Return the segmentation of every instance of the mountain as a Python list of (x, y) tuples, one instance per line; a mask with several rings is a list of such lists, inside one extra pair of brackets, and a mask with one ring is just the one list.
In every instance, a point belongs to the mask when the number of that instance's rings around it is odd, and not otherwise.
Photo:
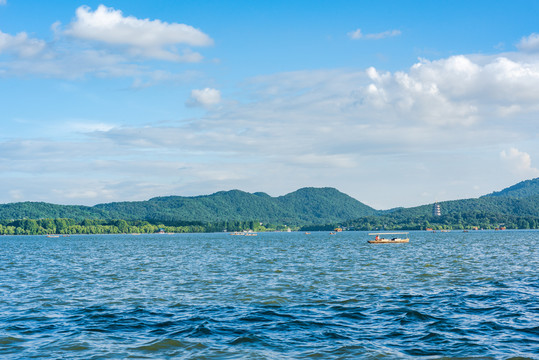
[(377, 213), (374, 209), (333, 188), (304, 188), (292, 193), (278, 197), (272, 197), (265, 193), (259, 192), (253, 194), (237, 190), (217, 192), (211, 195), (188, 197), (175, 196), (157, 197), (146, 201), (120, 202), (101, 204), (92, 207), (59, 205), (37, 202), (29, 202), (5, 204), (0, 205), (0, 219), (47, 218), (100, 219), (150, 220), (163, 221), (194, 221), (211, 222), (239, 220), (243, 221), (258, 220), (264, 222), (299, 224), (337, 222)]
[(98, 219), (106, 217), (107, 214), (98, 209), (85, 206), (59, 205), (41, 202), (22, 202), (18, 203), (0, 204), (0, 220), (13, 219), (22, 219), (26, 218), (30, 219), (51, 218), (65, 218), (82, 219), (86, 218), (91, 219)]
[[(497, 192), (482, 196), (478, 198), (467, 199), (439, 202), (442, 210), (442, 214), (450, 215), (475, 213), (539, 217), (539, 178), (530, 180), (526, 180)], [(382, 212), (380, 214), (390, 216), (403, 218), (408, 217), (408, 218), (424, 216), (429, 216), (432, 214), (433, 204), (429, 204), (410, 208), (400, 208)]]
[[(449, 215), (474, 213), (530, 216), (539, 216), (539, 195), (536, 195), (521, 199), (502, 197), (487, 197), (439, 202), (441, 207), (442, 215)], [(429, 204), (410, 208), (401, 208), (379, 213), (382, 215), (405, 218), (419, 217), (432, 216), (433, 204)]]
[[(385, 211), (378, 211), (333, 188), (314, 188), (310, 187), (301, 189), (283, 196), (274, 197), (262, 192), (250, 193), (238, 190), (222, 191), (209, 195), (188, 197), (176, 196), (157, 197), (146, 201), (116, 202), (96, 205), (92, 207), (59, 205), (37, 202), (31, 202), (0, 204), (0, 220), (22, 219), (68, 218), (77, 220), (90, 219), (110, 220), (114, 219), (160, 221), (167, 222), (193, 222), (260, 221), (266, 223), (294, 225), (325, 224), (333, 224), (368, 217), (372, 218), (377, 217), (383, 223), (387, 221), (397, 223), (434, 221), (432, 214), (433, 204), (425, 205), (409, 208), (397, 208)], [(505, 189), (478, 198), (440, 202), (442, 213), (440, 220), (449, 222), (488, 216), (493, 219), (499, 216), (539, 218), (539, 178), (518, 183)]]
[(375, 214), (376, 210), (333, 188), (303, 188), (289, 194), (278, 197), (272, 197), (267, 194), (258, 192), (253, 194), (238, 190), (224, 191), (218, 192), (211, 195), (189, 197), (173, 196), (153, 198), (147, 201), (131, 202), (118, 202), (97, 205), (93, 208), (108, 214), (109, 218), (154, 220), (173, 221), (202, 221), (207, 222), (241, 220), (257, 220), (271, 223), (304, 224), (334, 222)]
[(539, 178), (523, 181), (502, 190), (498, 192), (494, 192), (490, 194), (484, 196), (481, 198), (490, 197), (504, 197), (509, 198), (522, 199), (534, 196), (539, 195)]
[(323, 219), (327, 219), (329, 223), (341, 221), (345, 219), (351, 219), (363, 216), (374, 215), (377, 211), (353, 198), (333, 188), (314, 188), (303, 188), (287, 195), (276, 198), (277, 203), (280, 205), (280, 208), (287, 209), (288, 216), (292, 219), (297, 216), (301, 223), (315, 223), (320, 224)]

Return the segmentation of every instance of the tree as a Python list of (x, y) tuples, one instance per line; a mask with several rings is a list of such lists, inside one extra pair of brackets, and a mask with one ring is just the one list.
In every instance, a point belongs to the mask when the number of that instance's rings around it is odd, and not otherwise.
[(118, 229), (118, 230), (120, 233), (124, 233), (128, 232), (129, 228), (129, 226), (127, 222), (124, 220), (123, 219), (115, 221), (115, 224)]

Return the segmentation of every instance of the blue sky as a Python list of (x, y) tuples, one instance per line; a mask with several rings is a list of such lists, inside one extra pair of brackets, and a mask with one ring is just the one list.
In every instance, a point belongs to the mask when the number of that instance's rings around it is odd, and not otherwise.
[(280, 196), (304, 186), (334, 187), (377, 209), (480, 196), (524, 180), (539, 177), (539, 30), (537, 1), (159, 1), (50, 1), (0, 0), (0, 166), (1, 202), (34, 201), (91, 205), (110, 201), (143, 200), (156, 196), (209, 194), (221, 190), (238, 189)]

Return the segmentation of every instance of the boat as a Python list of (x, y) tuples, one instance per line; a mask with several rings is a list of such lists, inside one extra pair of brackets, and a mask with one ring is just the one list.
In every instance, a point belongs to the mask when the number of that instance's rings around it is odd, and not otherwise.
[(399, 237), (385, 238), (384, 236), (391, 235), (406, 235), (409, 233), (405, 232), (386, 233), (388, 232), (384, 233), (369, 233), (368, 235), (372, 236), (376, 236), (374, 240), (368, 240), (368, 243), (374, 244), (395, 243), (407, 243), (409, 242), (409, 238)]

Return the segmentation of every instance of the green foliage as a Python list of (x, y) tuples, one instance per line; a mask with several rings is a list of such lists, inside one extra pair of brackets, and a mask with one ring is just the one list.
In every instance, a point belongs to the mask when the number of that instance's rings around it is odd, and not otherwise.
[[(157, 233), (162, 230), (166, 233), (186, 233), (209, 232), (223, 232), (225, 229), (231, 232), (252, 230), (257, 231), (264, 231), (277, 230), (279, 227), (261, 223), (257, 221), (237, 221), (208, 223), (196, 222), (152, 222), (136, 220), (135, 221), (119, 219), (113, 220), (87, 219), (79, 220), (60, 218), (62, 219), (40, 219), (6, 220), (0, 221), (0, 235), (42, 235), (57, 234), (61, 235), (80, 234), (120, 234), (127, 233), (148, 234)], [(287, 228), (282, 225), (280, 228)]]
[(40, 202), (23, 202), (21, 203), (0, 204), (0, 219), (22, 219), (26, 218), (30, 219), (51, 218), (49, 219), (60, 218), (64, 218), (83, 219), (87, 218), (92, 219), (103, 218), (107, 215), (97, 208), (82, 206), (58, 205)]
[(449, 229), (472, 229), (476, 228), (493, 229), (503, 226), (509, 229), (539, 229), (539, 178), (525, 181), (496, 193), (476, 199), (469, 199), (441, 202), (442, 216), (432, 216), (433, 204), (409, 208), (398, 208), (379, 212), (374, 216), (366, 216), (350, 221), (335, 222), (328, 225), (306, 226), (301, 229), (307, 230), (325, 230), (340, 226), (351, 229), (371, 231), (376, 229), (397, 230), (423, 230), (429, 227), (436, 230)]
[(97, 205), (93, 207), (108, 214), (109, 218), (138, 219), (168, 221), (198, 221), (209, 222), (233, 220), (240, 221), (250, 221), (258, 218), (260, 221), (292, 225), (296, 225), (346, 220), (377, 213), (373, 209), (333, 188), (305, 188), (284, 196), (274, 198), (264, 193), (251, 194), (237, 190), (218, 192), (214, 194), (205, 196), (187, 197), (172, 196), (154, 198), (147, 201), (135, 202), (122, 202)]
[(492, 193), (484, 196), (485, 197), (505, 197), (509, 198), (522, 199), (530, 197), (539, 194), (539, 178), (524, 181), (502, 190), (502, 191)]
[(258, 231), (295, 229), (314, 230), (331, 230), (337, 227), (360, 230), (391, 229), (466, 229), (479, 228), (492, 229), (504, 224), (505, 228), (533, 229), (539, 227), (539, 178), (522, 182), (499, 192), (478, 198), (440, 202), (442, 216), (432, 216), (432, 204), (408, 208), (397, 208), (380, 212), (332, 188), (304, 188), (281, 197), (272, 197), (264, 193), (251, 194), (237, 190), (219, 192), (211, 195), (191, 197), (174, 196), (153, 198), (147, 201), (110, 203), (97, 205), (93, 207), (56, 205), (38, 202), (28, 202), (0, 205), (0, 234), (73, 234), (155, 233), (161, 228), (168, 232), (209, 232), (254, 230)]
[(503, 226), (509, 229), (537, 229), (539, 224), (539, 217), (530, 216), (507, 215), (496, 213), (487, 213), (479, 211), (473, 211), (465, 213), (461, 213), (447, 214), (437, 217), (430, 215), (426, 216), (422, 215), (410, 217), (395, 216), (389, 215), (364, 217), (350, 221), (323, 226), (303, 227), (302, 230), (328, 230), (335, 227), (343, 227), (353, 230), (362, 230), (366, 231), (377, 230), (424, 230), (430, 228), (434, 230), (456, 230), (473, 229), (477, 228), (482, 229), (494, 229)]

